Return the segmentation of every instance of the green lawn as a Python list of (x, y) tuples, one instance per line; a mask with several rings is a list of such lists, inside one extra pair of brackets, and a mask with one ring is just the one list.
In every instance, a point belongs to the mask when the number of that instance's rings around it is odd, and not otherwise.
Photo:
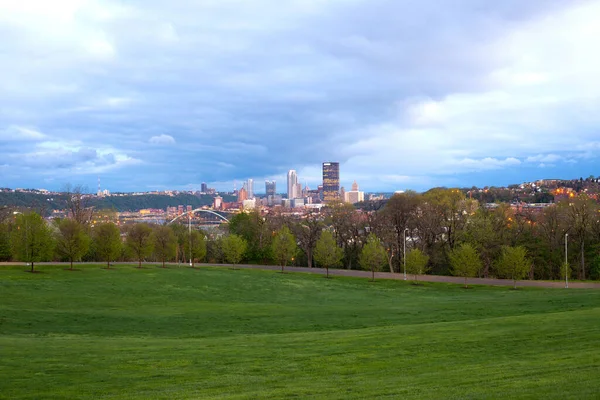
[(40, 266), (38, 275), (24, 272), (24, 267), (0, 267), (0, 399), (78, 398), (147, 399), (212, 398), (260, 399), (265, 398), (490, 398), (598, 398), (600, 391), (600, 291), (477, 287), (466, 291), (459, 285), (429, 284), (417, 287), (405, 282), (343, 278), (325, 279), (321, 276), (219, 268), (147, 268), (139, 270), (123, 265), (111, 271), (87, 265), (80, 271), (65, 271), (60, 267)]

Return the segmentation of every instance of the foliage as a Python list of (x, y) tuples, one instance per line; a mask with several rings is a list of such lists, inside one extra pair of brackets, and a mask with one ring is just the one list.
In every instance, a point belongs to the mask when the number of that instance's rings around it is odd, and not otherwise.
[(125, 244), (127, 249), (132, 252), (138, 262), (138, 268), (141, 268), (141, 263), (143, 259), (151, 254), (153, 250), (153, 243), (151, 239), (152, 229), (148, 224), (142, 223), (136, 223), (128, 228)]
[(414, 280), (418, 282), (418, 276), (426, 273), (428, 269), (427, 265), (429, 261), (429, 257), (420, 250), (418, 249), (412, 249), (406, 256), (406, 269), (408, 274), (414, 274)]
[(193, 268), (196, 261), (202, 261), (206, 256), (207, 250), (206, 239), (205, 235), (201, 232), (197, 230), (193, 230), (189, 236), (189, 240), (185, 244), (185, 251), (186, 255), (191, 255), (190, 262)]
[(360, 264), (363, 269), (371, 270), (372, 274), (372, 281), (374, 281), (374, 275), (375, 271), (380, 271), (382, 267), (387, 261), (387, 254), (381, 242), (372, 232), (367, 238), (366, 244), (363, 247), (359, 259)]
[(63, 219), (56, 222), (58, 230), (57, 235), (57, 244), (56, 249), (59, 255), (66, 258), (70, 263), (70, 268), (73, 269), (73, 262), (79, 260), (88, 252), (91, 243), (91, 239), (83, 225), (75, 219)]
[(468, 287), (467, 282), (467, 278), (476, 276), (477, 272), (481, 267), (481, 260), (475, 248), (470, 243), (464, 243), (459, 246), (450, 252), (449, 256), (452, 274), (456, 276), (464, 277), (465, 287), (466, 289)]
[(265, 262), (270, 257), (272, 230), (266, 220), (256, 210), (239, 213), (230, 218), (229, 227), (229, 232), (237, 235), (243, 238), (246, 242), (248, 247), (246, 253), (246, 258), (254, 262)]
[(92, 231), (93, 245), (98, 259), (107, 262), (107, 268), (110, 268), (110, 262), (116, 259), (121, 253), (122, 245), (119, 228), (112, 221), (107, 223), (102, 223), (95, 226)]
[(31, 265), (31, 272), (34, 272), (34, 262), (47, 261), (51, 259), (54, 247), (54, 243), (51, 230), (44, 219), (38, 213), (32, 212), (33, 213), (21, 214), (16, 215), (15, 227), (11, 233), (11, 242), (14, 259), (27, 262)]
[(284, 226), (274, 233), (272, 244), (272, 253), (275, 259), (281, 267), (282, 272), (289, 261), (292, 261), (297, 251), (296, 239), (287, 226)]
[(333, 268), (338, 266), (341, 264), (343, 257), (343, 250), (338, 246), (332, 233), (328, 230), (324, 230), (319, 237), (314, 250), (314, 258), (317, 263), (326, 269), (326, 276), (329, 277), (329, 268)]
[(246, 240), (240, 236), (235, 234), (230, 234), (221, 238), (221, 249), (224, 257), (227, 262), (233, 265), (233, 268), (241, 261), (246, 251), (248, 246)]
[(497, 262), (496, 266), (498, 273), (502, 276), (514, 280), (514, 286), (516, 289), (516, 281), (526, 277), (530, 269), (531, 264), (527, 256), (527, 252), (525, 248), (521, 246), (512, 247), (510, 246), (503, 247), (501, 256)]
[(165, 268), (165, 262), (174, 258), (176, 254), (177, 239), (173, 231), (170, 227), (162, 225), (155, 228), (152, 233), (152, 241), (155, 255), (162, 263), (162, 267)]
[(0, 261), (9, 261), (11, 258), (11, 252), (10, 235), (9, 224), (4, 222), (0, 222)]

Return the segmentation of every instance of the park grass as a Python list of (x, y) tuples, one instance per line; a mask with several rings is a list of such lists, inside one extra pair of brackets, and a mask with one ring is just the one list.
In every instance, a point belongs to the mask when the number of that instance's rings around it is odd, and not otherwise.
[(62, 266), (42, 266), (39, 274), (25, 273), (22, 266), (0, 268), (0, 399), (79, 398), (142, 399), (217, 398), (302, 398), (597, 398), (600, 388), (600, 291), (526, 288), (522, 290), (478, 286), (466, 291), (460, 285), (436, 284), (412, 285), (408, 282), (343, 278), (326, 279), (317, 275), (220, 268), (136, 268), (120, 265), (114, 270), (104, 270), (97, 266), (79, 267), (81, 271), (64, 271)]

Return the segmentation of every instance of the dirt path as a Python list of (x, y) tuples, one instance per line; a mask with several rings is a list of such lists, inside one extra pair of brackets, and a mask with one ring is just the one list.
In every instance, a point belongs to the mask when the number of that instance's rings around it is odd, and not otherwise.
[[(536, 281), (525, 280), (517, 282), (517, 287), (535, 287), (558, 288), (565, 288), (565, 281)], [(438, 282), (460, 284), (464, 284), (464, 278), (451, 276), (429, 275), (419, 275), (417, 280), (427, 282)], [(513, 281), (505, 279), (468, 278), (468, 285), (513, 286)], [(338, 269), (329, 269), (329, 276), (346, 276), (366, 278), (371, 279), (371, 272), (367, 271)], [(569, 289), (600, 289), (600, 282), (569, 282)], [(317, 268), (295, 267), (286, 267), (285, 270), (289, 272), (298, 272), (325, 275), (325, 269)], [(390, 279), (403, 280), (405, 276), (401, 273), (375, 272), (375, 279)], [(235, 267), (245, 269), (254, 269), (278, 271), (282, 268), (278, 266), (262, 265), (250, 265), (243, 264)], [(69, 265), (69, 263), (61, 263), (51, 262), (49, 263), (36, 263), (36, 266), (53, 265)], [(208, 266), (215, 266), (230, 267), (230, 264), (196, 264), (197, 267)], [(1, 262), (0, 268), (5, 265), (24, 265), (24, 263), (11, 263)], [(101, 263), (93, 262), (95, 263), (76, 263), (73, 265), (97, 264)], [(129, 262), (122, 263), (111, 263), (115, 265), (133, 264)], [(143, 263), (146, 265), (158, 265), (161, 263)], [(168, 266), (176, 266), (180, 264), (169, 263)], [(408, 280), (412, 280), (414, 276), (409, 274)], [(186, 266), (186, 264), (181, 264), (181, 266)]]

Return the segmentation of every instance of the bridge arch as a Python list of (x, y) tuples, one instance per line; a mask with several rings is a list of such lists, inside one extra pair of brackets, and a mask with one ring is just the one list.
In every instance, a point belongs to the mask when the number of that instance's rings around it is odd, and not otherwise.
[[(229, 220), (223, 216), (211, 210), (208, 210), (199, 208), (191, 211), (191, 213), (202, 212), (212, 214), (220, 218), (227, 223), (229, 223)], [(178, 216), (171, 220), (172, 221), (167, 222), (167, 226), (168, 225), (183, 217), (188, 213), (186, 211), (185, 213)]]

